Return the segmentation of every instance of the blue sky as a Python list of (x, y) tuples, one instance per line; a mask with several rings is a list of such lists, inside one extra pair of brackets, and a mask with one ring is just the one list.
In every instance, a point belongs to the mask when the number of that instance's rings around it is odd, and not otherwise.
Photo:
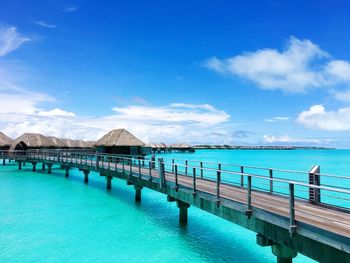
[(97, 139), (110, 129), (125, 127), (146, 142), (179, 142), (221, 144), (313, 145), (350, 148), (350, 18), (350, 4), (345, 1), (118, 1), (0, 1), (0, 130), (14, 138), (24, 132), (38, 132), (48, 135), (85, 139)]

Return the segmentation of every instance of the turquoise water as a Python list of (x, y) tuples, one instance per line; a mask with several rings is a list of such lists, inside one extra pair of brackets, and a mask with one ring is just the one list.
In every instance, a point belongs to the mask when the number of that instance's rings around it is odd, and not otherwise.
[[(39, 169), (36, 173), (31, 172), (31, 165), (27, 164), (22, 171), (18, 171), (15, 165), (0, 166), (0, 262), (171, 262), (275, 262), (275, 258), (271, 253), (270, 248), (263, 248), (256, 245), (255, 234), (231, 223), (192, 207), (189, 210), (189, 223), (186, 228), (178, 224), (178, 210), (174, 203), (168, 203), (164, 195), (145, 189), (142, 193), (142, 203), (138, 204), (134, 203), (134, 189), (121, 180), (113, 179), (112, 192), (105, 191), (105, 179), (96, 173), (90, 173), (88, 186), (83, 183), (83, 173), (73, 169), (69, 178), (64, 178), (64, 171), (55, 166), (51, 175), (44, 173)], [(162, 154), (164, 158), (202, 159), (232, 163), (269, 166), (270, 167), (307, 170), (314, 164), (320, 164), (322, 171), (345, 174), (350, 170), (350, 152), (345, 150), (329, 151), (250, 151), (204, 150), (191, 154)], [(311, 262), (311, 260), (299, 255), (295, 262)]]

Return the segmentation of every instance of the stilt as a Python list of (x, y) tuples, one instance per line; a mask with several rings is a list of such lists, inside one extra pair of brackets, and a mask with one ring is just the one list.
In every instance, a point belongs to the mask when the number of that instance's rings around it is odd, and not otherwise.
[(188, 209), (190, 206), (190, 205), (186, 203), (179, 200), (177, 202), (177, 206), (179, 209), (179, 219), (180, 223), (187, 224), (188, 220)]
[(141, 202), (141, 192), (143, 187), (142, 186), (134, 185), (135, 193), (135, 202)]
[(18, 169), (21, 170), (22, 170), (22, 161), (18, 161)]
[(68, 178), (69, 176), (69, 172), (70, 168), (68, 167), (63, 168), (65, 169), (65, 177)]
[(42, 170), (45, 170), (45, 163), (42, 163)]
[(271, 248), (272, 248), (272, 252), (277, 258), (277, 263), (292, 263), (292, 259), (297, 256), (297, 252), (292, 249), (282, 245), (278, 244), (274, 244)]
[(33, 162), (32, 163), (32, 171), (35, 172), (36, 171), (36, 167), (37, 163)]
[(3, 165), (7, 164), (6, 163), (6, 159), (3, 159)]
[(87, 184), (88, 183), (88, 179), (89, 173), (91, 171), (87, 170), (83, 170), (84, 176), (84, 183)]
[(105, 178), (106, 176), (107, 183), (106, 188), (107, 190), (111, 190), (112, 184), (112, 177), (111, 176), (107, 176), (106, 174)]
[(48, 168), (48, 174), (51, 174), (52, 172), (52, 164), (47, 164)]

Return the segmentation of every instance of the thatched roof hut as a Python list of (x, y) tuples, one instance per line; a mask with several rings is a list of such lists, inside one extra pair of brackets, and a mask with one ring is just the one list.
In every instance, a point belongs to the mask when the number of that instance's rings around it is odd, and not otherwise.
[(195, 151), (193, 147), (191, 145), (183, 143), (179, 143), (177, 144), (172, 144), (170, 147), (172, 151), (191, 152), (194, 152)]
[(41, 134), (33, 133), (25, 133), (13, 141), (12, 146), (11, 144), (10, 150), (26, 150), (30, 148), (45, 148), (54, 147), (54, 145), (50, 139), (45, 136)]
[(99, 152), (119, 154), (135, 155), (142, 154), (142, 148), (146, 145), (128, 131), (124, 129), (116, 129), (111, 131), (98, 140), (95, 145), (97, 146)]
[(6, 149), (10, 148), (11, 144), (12, 146), (13, 140), (11, 138), (4, 134), (5, 133), (0, 132), (0, 149)]

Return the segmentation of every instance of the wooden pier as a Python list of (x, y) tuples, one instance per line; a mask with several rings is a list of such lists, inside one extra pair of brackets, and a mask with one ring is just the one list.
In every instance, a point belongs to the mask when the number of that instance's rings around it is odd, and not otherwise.
[[(113, 178), (119, 178), (124, 180), (135, 188), (135, 201), (140, 203), (142, 190), (145, 187), (166, 194), (168, 202), (175, 202), (179, 210), (179, 221), (186, 224), (188, 220), (187, 210), (191, 205), (223, 218), (257, 233), (257, 244), (263, 246), (271, 246), (273, 254), (277, 257), (277, 262), (291, 262), (298, 252), (321, 262), (350, 262), (350, 192), (349, 188), (350, 177), (340, 176), (334, 177), (347, 180), (348, 187), (325, 186), (320, 184), (320, 168), (316, 166), (304, 175), (308, 177), (308, 183), (297, 180), (288, 180), (274, 176), (275, 170), (262, 168), (268, 171), (267, 176), (256, 173), (245, 173), (246, 167), (241, 166), (238, 172), (223, 168), (221, 164), (217, 164), (216, 168), (209, 168), (201, 161), (195, 164), (173, 160), (169, 161), (154, 158), (144, 159), (114, 155), (89, 153), (60, 150), (29, 150), (25, 152), (0, 152), (0, 160), (16, 160), (19, 169), (23, 169), (22, 163), (31, 163), (33, 171), (37, 170), (37, 164), (41, 163), (43, 168), (51, 174), (53, 165), (58, 165), (65, 170), (65, 176), (69, 178), (69, 170), (76, 167), (83, 172), (84, 182), (88, 183), (91, 170), (99, 173), (106, 178), (106, 188), (111, 190)], [(322, 198), (327, 196), (345, 201), (347, 205), (338, 205), (322, 202)], [(254, 185), (256, 180), (265, 182), (267, 188), (260, 188)], [(238, 184), (234, 181), (226, 180), (230, 176), (239, 180)], [(285, 191), (277, 191), (276, 187), (284, 187)], [(301, 173), (293, 171), (284, 171), (294, 173)]]

